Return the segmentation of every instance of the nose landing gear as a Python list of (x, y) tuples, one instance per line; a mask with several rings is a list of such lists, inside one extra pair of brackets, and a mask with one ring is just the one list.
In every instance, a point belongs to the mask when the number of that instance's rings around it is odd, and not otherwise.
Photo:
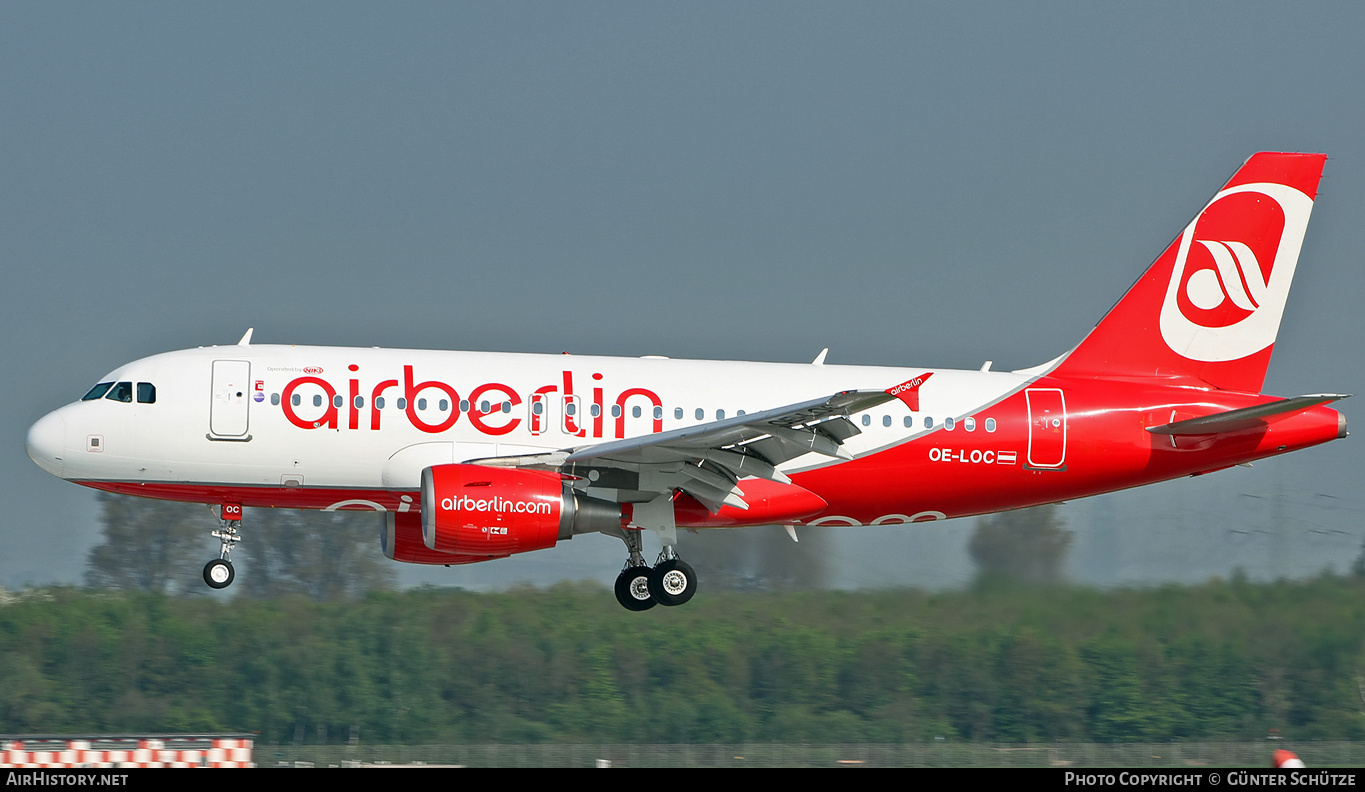
[(215, 589), (223, 589), (230, 585), (235, 578), (235, 570), (230, 560), (231, 551), (241, 537), (236, 528), (242, 517), (242, 507), (238, 504), (222, 504), (220, 510), (220, 522), (222, 527), (218, 530), (213, 531), (211, 535), (221, 541), (220, 557), (207, 563), (203, 571), (203, 579), (208, 586)]

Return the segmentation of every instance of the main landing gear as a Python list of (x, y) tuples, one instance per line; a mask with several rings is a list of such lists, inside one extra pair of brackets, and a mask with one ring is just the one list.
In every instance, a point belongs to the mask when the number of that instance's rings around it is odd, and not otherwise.
[[(668, 606), (674, 606), (684, 604), (692, 598), (697, 589), (696, 573), (689, 564), (674, 556), (665, 559), (661, 553), (661, 560), (657, 562), (649, 578), (649, 588), (651, 594), (658, 603)], [(665, 553), (671, 553), (673, 548), (665, 548)]]
[(652, 570), (645, 562), (641, 553), (642, 547), (641, 530), (626, 530), (623, 537), (630, 554), (624, 569), (617, 578), (614, 589), (619, 603), (629, 611), (646, 611), (658, 604), (673, 606), (684, 604), (692, 598), (697, 589), (696, 573), (690, 565), (678, 558), (673, 546), (665, 546)]
[(237, 528), (242, 516), (242, 507), (237, 504), (222, 504), (220, 511), (220, 522), (222, 527), (210, 535), (221, 540), (220, 557), (207, 563), (203, 571), (203, 579), (208, 586), (215, 589), (223, 589), (230, 585), (235, 577), (235, 571), (230, 559), (231, 550), (241, 538)]
[(615, 583), (615, 593), (619, 603), (628, 610), (635, 611), (643, 611), (654, 607), (657, 603), (650, 591), (649, 579), (652, 571), (647, 565), (633, 566), (628, 565), (622, 570)]

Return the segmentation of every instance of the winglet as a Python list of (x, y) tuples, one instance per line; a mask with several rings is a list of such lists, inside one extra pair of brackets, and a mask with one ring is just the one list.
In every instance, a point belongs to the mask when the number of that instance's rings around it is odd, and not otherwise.
[(236, 344), (240, 346), (249, 346), (254, 329), (255, 328), (249, 328), (242, 337)]
[(812, 365), (823, 366), (829, 349), (825, 347), (821, 351), (812, 362)]

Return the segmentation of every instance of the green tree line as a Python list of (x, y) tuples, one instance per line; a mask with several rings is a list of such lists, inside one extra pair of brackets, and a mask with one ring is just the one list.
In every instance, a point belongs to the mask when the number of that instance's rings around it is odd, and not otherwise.
[(263, 742), (333, 743), (632, 742), (892, 742), (943, 739), (993, 741), (1138, 741), (1259, 739), (1275, 728), (1288, 739), (1365, 740), (1365, 579), (1327, 576), (1307, 582), (1254, 585), (1238, 579), (1196, 586), (1110, 591), (1001, 582), (960, 592), (709, 592), (683, 608), (629, 614), (596, 584), (490, 594), (431, 588), (325, 600), (299, 595), (229, 601), (132, 590), (39, 589), (8, 595), (0, 606), (0, 732), (258, 731)]

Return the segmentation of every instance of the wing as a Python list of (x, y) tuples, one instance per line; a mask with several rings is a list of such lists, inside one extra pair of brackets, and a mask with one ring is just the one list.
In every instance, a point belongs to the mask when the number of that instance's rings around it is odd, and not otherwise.
[(620, 502), (645, 503), (673, 490), (685, 491), (715, 514), (725, 505), (748, 510), (739, 481), (749, 476), (787, 484), (791, 481), (776, 468), (785, 462), (812, 452), (835, 458), (853, 458), (842, 446), (844, 441), (860, 432), (847, 416), (897, 398), (883, 391), (843, 391), (828, 397), (669, 431), (536, 455), (468, 460), (470, 464), (555, 470), (586, 481), (588, 494)]

